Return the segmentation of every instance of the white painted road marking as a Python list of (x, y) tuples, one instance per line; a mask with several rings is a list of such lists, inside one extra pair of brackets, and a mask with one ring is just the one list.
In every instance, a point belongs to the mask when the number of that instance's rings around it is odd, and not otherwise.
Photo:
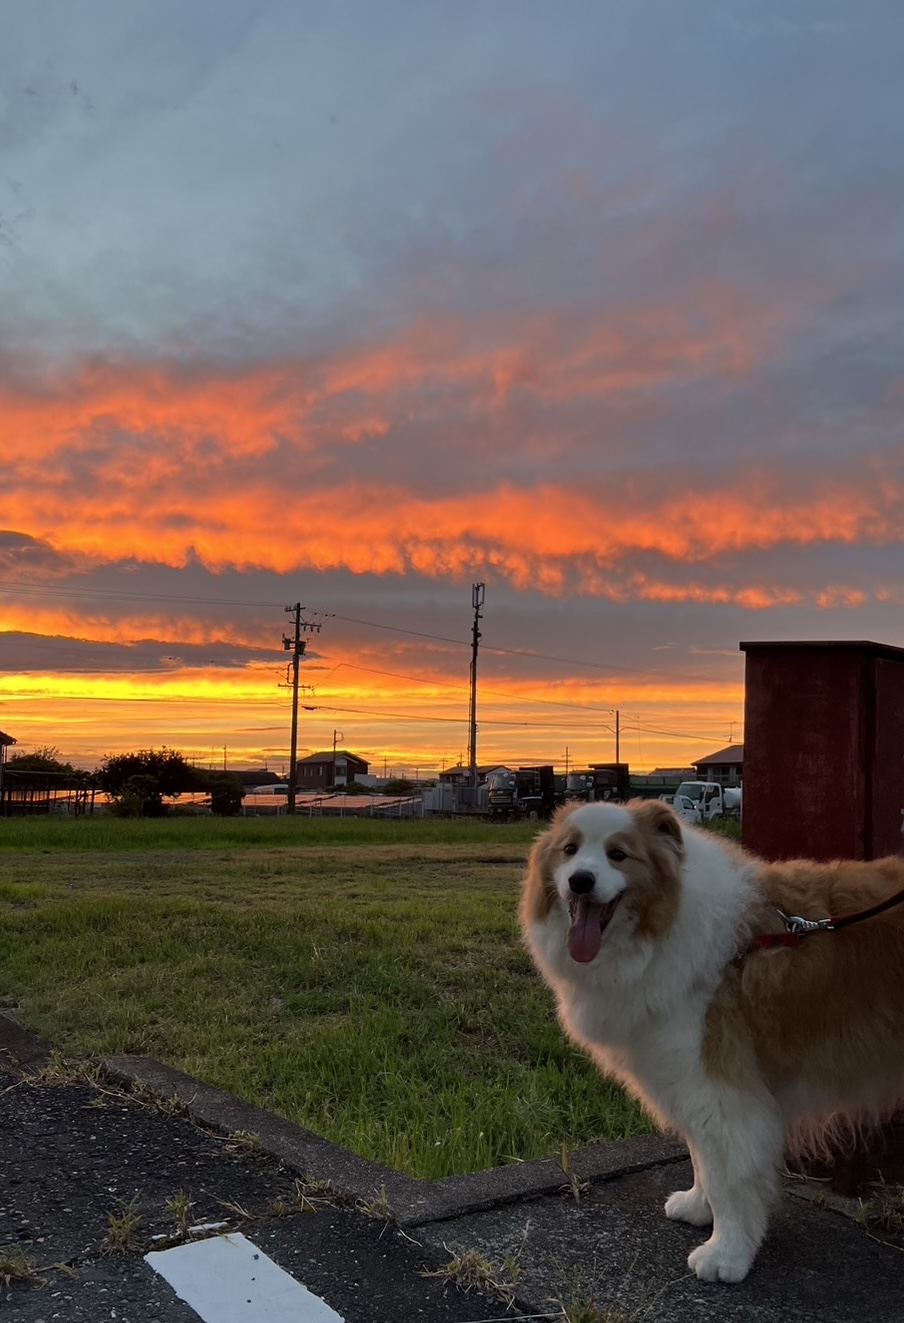
[(344, 1323), (342, 1317), (284, 1270), (240, 1233), (185, 1244), (163, 1251), (148, 1252), (144, 1259), (206, 1323)]

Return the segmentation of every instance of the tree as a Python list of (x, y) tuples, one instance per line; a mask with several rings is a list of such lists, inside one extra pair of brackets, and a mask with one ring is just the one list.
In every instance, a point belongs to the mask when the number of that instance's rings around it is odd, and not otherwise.
[(204, 774), (210, 793), (211, 812), (219, 816), (235, 816), (239, 814), (246, 791), (242, 782), (235, 774), (225, 771), (211, 771)]
[(11, 774), (11, 783), (19, 787), (31, 787), (46, 791), (49, 786), (55, 788), (77, 788), (89, 786), (92, 782), (92, 774), (58, 758), (59, 750), (54, 746), (40, 746), (30, 753), (20, 752), (8, 757), (4, 764), (4, 774)]
[(395, 778), (387, 781), (382, 788), (382, 794), (389, 796), (405, 797), (410, 796), (414, 793), (414, 787), (413, 782), (405, 778)]
[(208, 789), (204, 773), (195, 768), (177, 751), (164, 748), (157, 750), (151, 749), (125, 754), (108, 756), (101, 765), (97, 773), (101, 786), (114, 800), (114, 810), (125, 816), (161, 816), (165, 813), (164, 798), (174, 798), (183, 793)]
[(67, 775), (72, 775), (76, 770), (71, 763), (65, 762), (58, 757), (59, 751), (56, 746), (43, 746), (35, 748), (31, 753), (20, 752), (7, 757), (5, 765), (7, 770), (23, 772), (48, 772)]

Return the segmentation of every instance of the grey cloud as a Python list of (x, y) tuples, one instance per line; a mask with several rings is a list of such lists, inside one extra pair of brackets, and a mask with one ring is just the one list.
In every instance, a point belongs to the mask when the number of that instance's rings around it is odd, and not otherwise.
[(67, 553), (61, 553), (47, 543), (21, 531), (0, 529), (0, 576), (21, 576), (30, 580), (64, 576), (74, 571), (78, 563), (78, 559)]

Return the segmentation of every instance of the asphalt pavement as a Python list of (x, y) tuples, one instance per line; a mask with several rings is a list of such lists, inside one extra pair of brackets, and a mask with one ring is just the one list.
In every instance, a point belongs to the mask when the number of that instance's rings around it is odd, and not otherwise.
[(571, 1155), (567, 1174), (555, 1160), (516, 1164), (474, 1175), (423, 1183), (365, 1160), (297, 1126), (147, 1058), (125, 1057), (65, 1068), (39, 1041), (0, 1016), (0, 1318), (23, 1323), (102, 1323), (337, 1323), (481, 1323), (541, 1317), (563, 1321), (594, 1304), (607, 1323), (773, 1322), (900, 1323), (904, 1320), (904, 1251), (867, 1233), (851, 1201), (837, 1200), (819, 1184), (790, 1180), (766, 1243), (747, 1281), (731, 1286), (700, 1283), (686, 1268), (686, 1256), (704, 1233), (664, 1219), (661, 1202), (689, 1178), (682, 1147), (659, 1137), (589, 1147)]

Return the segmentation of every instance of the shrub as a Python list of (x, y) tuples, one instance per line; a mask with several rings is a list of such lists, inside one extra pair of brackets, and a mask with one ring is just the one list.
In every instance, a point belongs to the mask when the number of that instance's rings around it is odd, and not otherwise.
[(413, 782), (405, 778), (395, 778), (387, 781), (382, 788), (381, 793), (388, 796), (411, 796), (414, 792), (414, 787)]
[(219, 816), (235, 816), (240, 813), (242, 802), (246, 792), (243, 784), (237, 776), (226, 771), (215, 771), (205, 774), (209, 784), (211, 812)]
[(110, 795), (112, 800), (111, 811), (120, 816), (141, 816), (160, 817), (166, 812), (163, 797), (175, 797), (184, 792), (201, 791), (208, 789), (206, 774), (190, 765), (181, 753), (165, 748), (158, 750), (152, 749), (107, 757), (98, 770), (97, 776), (103, 789)]

